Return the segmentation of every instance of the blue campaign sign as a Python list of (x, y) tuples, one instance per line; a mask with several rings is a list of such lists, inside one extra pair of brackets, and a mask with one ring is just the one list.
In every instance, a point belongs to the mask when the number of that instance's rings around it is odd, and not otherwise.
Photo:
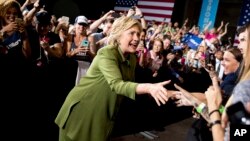
[(191, 33), (186, 33), (182, 39), (181, 41), (183, 41), (181, 42), (187, 44), (190, 48), (196, 50), (202, 41), (203, 39), (198, 37), (198, 36), (195, 35)]
[(203, 31), (204, 27), (210, 22), (211, 22), (211, 25), (209, 26), (213, 27), (215, 22), (217, 12), (219, 1), (220, 0), (203, 0), (202, 5), (202, 6), (200, 14), (199, 21), (198, 25), (199, 25), (201, 31)]

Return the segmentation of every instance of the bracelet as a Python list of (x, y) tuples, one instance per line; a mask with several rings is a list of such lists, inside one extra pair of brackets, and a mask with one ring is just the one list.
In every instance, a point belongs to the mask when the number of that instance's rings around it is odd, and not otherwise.
[(141, 15), (140, 18), (143, 18), (144, 16), (145, 15)]
[(210, 128), (215, 125), (217, 124), (221, 124), (221, 120), (214, 120), (216, 121), (212, 121), (209, 125)]
[(220, 112), (217, 108), (216, 110), (214, 110), (209, 113), (209, 118), (213, 113), (217, 112), (221, 113)]
[(199, 114), (203, 112), (201, 111), (206, 107), (205, 103), (203, 103), (199, 104), (196, 108), (196, 110)]
[(219, 109), (219, 112), (222, 113), (224, 112), (225, 108), (222, 104)]

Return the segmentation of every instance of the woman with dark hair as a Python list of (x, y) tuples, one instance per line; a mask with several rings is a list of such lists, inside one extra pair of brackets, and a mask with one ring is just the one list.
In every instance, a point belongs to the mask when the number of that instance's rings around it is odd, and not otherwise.
[[(241, 64), (243, 57), (241, 51), (237, 48), (229, 48), (224, 52), (222, 64), (224, 68), (224, 74), (226, 75), (224, 79), (220, 85), (219, 84), (223, 98), (223, 102), (222, 105), (226, 105), (225, 104), (230, 96), (234, 88), (237, 83), (238, 76), (240, 69)], [(197, 138), (199, 138), (204, 141), (207, 140), (211, 140), (212, 136), (207, 125), (207, 121), (203, 120), (203, 118), (199, 118), (195, 123), (199, 123), (197, 127), (193, 126), (189, 132), (187, 140), (200, 140)], [(206, 98), (204, 94), (205, 93), (190, 93), (184, 90), (178, 86), (176, 86), (181, 92), (182, 93), (190, 94), (197, 98), (201, 101), (206, 103)], [(177, 101), (177, 102), (179, 106), (184, 105), (190, 105), (192, 106), (190, 101), (184, 98), (178, 98), (181, 99)], [(212, 73), (215, 75), (210, 75), (218, 78), (218, 77), (216, 73)], [(193, 134), (191, 134), (191, 131), (193, 131)], [(195, 129), (197, 130), (192, 130)]]
[[(26, 31), (24, 27), (23, 17), (20, 9), (20, 5), (17, 1), (13, 0), (5, 0), (0, 3), (0, 9), (1, 7), (0, 14), (0, 26), (1, 24), (0, 31), (0, 35), (1, 41), (3, 45), (1, 48), (1, 55), (5, 55), (5, 57), (9, 56), (16, 57), (17, 60), (16, 61), (20, 59), (23, 60), (26, 58), (30, 57), (31, 53), (28, 40)], [(14, 56), (12, 55), (15, 54)]]
[(223, 100), (224, 102), (222, 103), (226, 104), (225, 103), (231, 95), (232, 92), (237, 82), (241, 66), (241, 64), (243, 57), (241, 51), (237, 48), (233, 47), (228, 49), (224, 52), (223, 58), (222, 65), (224, 68), (224, 74), (226, 75), (221, 84), (220, 85), (221, 90), (222, 88), (223, 98), (224, 96)]
[(241, 72), (239, 82), (238, 82), (233, 90), (232, 94), (227, 102), (225, 107), (226, 107), (221, 116), (219, 112), (216, 112), (219, 108), (221, 104), (222, 100), (220, 88), (217, 85), (216, 80), (213, 81), (215, 81), (211, 87), (205, 92), (207, 98), (208, 108), (210, 113), (210, 118), (213, 123), (212, 130), (213, 138), (215, 141), (224, 139), (226, 141), (230, 140), (229, 133), (230, 128), (230, 124), (228, 116), (226, 111), (229, 106), (232, 105), (236, 104), (237, 102), (241, 102), (245, 107), (250, 101), (250, 88), (249, 90), (250, 82), (250, 54), (249, 56), (250, 50), (250, 23), (247, 23), (247, 24), (238, 29), (239, 40), (240, 42), (238, 46), (238, 47), (243, 55), (244, 60), (242, 63), (243, 70)]
[(5, 136), (6, 140), (22, 140), (31, 141), (37, 140), (39, 132), (37, 128), (41, 128), (39, 121), (37, 118), (36, 111), (40, 112), (38, 109), (32, 110), (37, 106), (33, 105), (37, 102), (35, 98), (37, 95), (33, 93), (30, 93), (31, 85), (30, 81), (31, 77), (31, 50), (27, 33), (20, 8), (20, 4), (15, 0), (1, 0), (0, 3), (0, 69), (0, 82), (1, 88), (0, 109), (1, 113), (0, 120), (2, 121), (1, 125), (2, 129), (1, 135)]

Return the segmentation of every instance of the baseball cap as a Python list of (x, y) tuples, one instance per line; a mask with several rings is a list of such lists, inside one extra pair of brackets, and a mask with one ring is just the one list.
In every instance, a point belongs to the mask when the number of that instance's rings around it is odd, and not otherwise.
[(80, 24), (84, 24), (88, 25), (88, 19), (84, 16), (80, 15), (82, 16), (77, 16), (75, 20), (75, 23)]
[(46, 11), (40, 11), (42, 12), (38, 12), (36, 15), (36, 23), (38, 24), (47, 25), (51, 24), (51, 15)]

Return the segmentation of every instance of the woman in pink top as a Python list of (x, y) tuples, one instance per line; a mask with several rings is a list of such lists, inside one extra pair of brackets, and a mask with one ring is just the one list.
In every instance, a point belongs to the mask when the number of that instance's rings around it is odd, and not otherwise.
[(148, 52), (146, 62), (147, 63), (149, 68), (152, 70), (153, 76), (154, 77), (156, 77), (158, 73), (157, 72), (162, 65), (163, 61), (163, 57), (161, 53), (161, 52), (163, 48), (163, 41), (161, 39), (157, 38), (153, 41), (153, 48)]

